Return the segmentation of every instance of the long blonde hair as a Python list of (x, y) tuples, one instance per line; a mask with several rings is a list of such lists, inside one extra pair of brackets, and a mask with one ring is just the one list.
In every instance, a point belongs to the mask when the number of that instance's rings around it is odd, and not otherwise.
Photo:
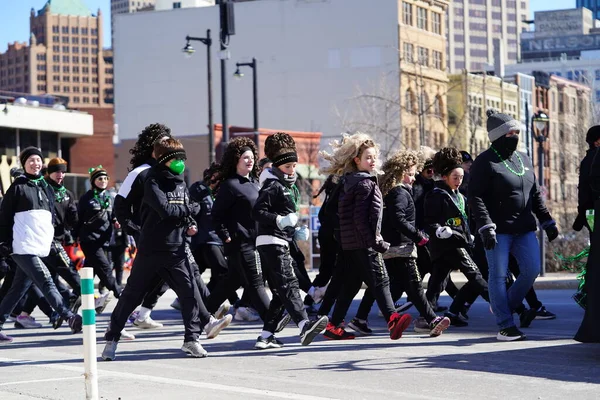
[(416, 165), (418, 170), (421, 164), (420, 153), (413, 150), (402, 150), (392, 155), (382, 166), (383, 175), (379, 180), (380, 188), (384, 196), (395, 187), (399, 185), (405, 172), (409, 170), (411, 167)]
[(379, 157), (379, 147), (369, 135), (358, 132), (352, 135), (344, 134), (341, 140), (336, 140), (330, 143), (333, 150), (332, 155), (325, 151), (319, 153), (324, 160), (328, 161), (330, 165), (321, 168), (320, 173), (326, 175), (335, 175), (340, 176), (350, 172), (357, 172), (357, 167), (354, 158), (360, 157), (363, 151), (368, 148), (374, 148)]

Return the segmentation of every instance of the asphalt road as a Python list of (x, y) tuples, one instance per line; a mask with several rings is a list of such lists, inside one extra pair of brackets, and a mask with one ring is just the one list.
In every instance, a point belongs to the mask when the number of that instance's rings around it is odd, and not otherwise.
[[(279, 336), (285, 344), (285, 348), (261, 351), (253, 350), (254, 341), (262, 329), (259, 323), (234, 323), (214, 340), (201, 340), (210, 357), (193, 360), (180, 351), (183, 338), (180, 315), (168, 306), (175, 296), (170, 290), (161, 300), (152, 317), (166, 324), (164, 328), (152, 331), (128, 330), (138, 336), (135, 341), (121, 341), (115, 362), (98, 362), (100, 395), (102, 399), (127, 400), (140, 399), (267, 399), (271, 398), (317, 400), (326, 399), (594, 399), (600, 398), (600, 345), (576, 343), (572, 339), (584, 313), (570, 298), (573, 290), (541, 290), (538, 295), (548, 309), (559, 315), (553, 321), (535, 321), (526, 331), (529, 340), (504, 344), (496, 341), (494, 320), (486, 303), (479, 299), (470, 312), (470, 326), (463, 328), (451, 328), (439, 338), (432, 338), (409, 330), (398, 342), (389, 340), (383, 319), (373, 310), (369, 319), (376, 335), (348, 341), (329, 341), (320, 337), (308, 347), (300, 347), (297, 328), (290, 325)], [(35, 314), (45, 327), (38, 330), (17, 330), (7, 325), (6, 333), (15, 336), (15, 343), (0, 347), (0, 400), (49, 399), (85, 399), (81, 335), (70, 335), (66, 327), (54, 332), (44, 316)], [(98, 319), (98, 353), (102, 352), (101, 332), (105, 331), (109, 313), (115, 305), (114, 301)], [(356, 298), (348, 319), (352, 317), (359, 302)], [(448, 298), (442, 298), (442, 303), (449, 303)]]

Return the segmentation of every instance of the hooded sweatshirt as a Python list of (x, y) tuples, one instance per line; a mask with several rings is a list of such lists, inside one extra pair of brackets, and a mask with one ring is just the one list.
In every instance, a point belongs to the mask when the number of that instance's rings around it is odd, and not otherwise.
[(295, 227), (287, 227), (280, 229), (277, 225), (276, 220), (278, 216), (285, 216), (291, 213), (296, 213), (299, 196), (297, 189), (289, 187), (272, 173), (271, 169), (265, 169), (262, 173), (259, 180), (261, 187), (258, 198), (252, 210), (252, 216), (258, 224), (257, 230), (258, 234), (257, 241), (257, 245), (278, 244), (284, 246), (288, 246), (294, 235), (295, 231)]

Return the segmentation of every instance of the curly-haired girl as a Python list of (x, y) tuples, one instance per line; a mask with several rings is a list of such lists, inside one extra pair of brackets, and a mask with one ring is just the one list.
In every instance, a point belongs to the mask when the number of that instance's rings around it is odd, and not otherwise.
[[(418, 231), (415, 227), (415, 208), (412, 196), (412, 190), (411, 186), (414, 181), (420, 157), (416, 151), (406, 150), (395, 154), (385, 162), (382, 168), (384, 174), (380, 184), (383, 196), (384, 208), (382, 228), (382, 237), (390, 243), (390, 248), (383, 256), (386, 268), (390, 276), (392, 299), (398, 299), (404, 290), (423, 318), (420, 329), (427, 332), (432, 336), (439, 336), (450, 324), (450, 319), (437, 316), (426, 299), (416, 262), (417, 253), (415, 245), (422, 246), (426, 245), (429, 239), (425, 233)], [(372, 333), (367, 324), (367, 318), (374, 301), (373, 296), (368, 291), (361, 302), (356, 317), (350, 322), (348, 326), (364, 335)]]
[(357, 133), (332, 144), (334, 154), (323, 153), (323, 157), (330, 162), (330, 166), (322, 169), (326, 173), (343, 174), (343, 189), (339, 197), (338, 208), (340, 235), (340, 242), (346, 264), (345, 283), (337, 299), (331, 321), (327, 328), (326, 336), (333, 339), (345, 339), (342, 323), (354, 297), (364, 280), (372, 292), (388, 324), (391, 340), (399, 339), (412, 320), (410, 316), (396, 313), (390, 292), (389, 279), (380, 253), (384, 253), (390, 245), (382, 239), (380, 232), (383, 209), (382, 194), (377, 184), (376, 169), (378, 158), (378, 147), (368, 135)]
[(265, 290), (259, 257), (256, 251), (256, 224), (251, 215), (255, 203), (258, 197), (259, 187), (257, 180), (257, 167), (255, 161), (257, 157), (257, 150), (253, 141), (244, 137), (239, 137), (234, 139), (228, 144), (221, 161), (221, 172), (222, 180), (212, 208), (212, 217), (215, 231), (223, 242), (228, 264), (228, 276), (216, 286), (205, 303), (210, 312), (215, 312), (232, 292), (243, 286), (245, 291), (249, 296), (253, 307), (264, 321), (270, 300)]
[(466, 198), (458, 191), (464, 176), (461, 153), (456, 148), (443, 148), (434, 156), (433, 167), (442, 180), (435, 182), (435, 188), (425, 197), (424, 220), (427, 232), (431, 238), (429, 245), (433, 265), (427, 293), (427, 298), (431, 301), (438, 296), (443, 289), (444, 282), (452, 269), (458, 268), (466, 277), (468, 281), (457, 293), (446, 315), (454, 326), (466, 326), (467, 322), (457, 315), (462, 311), (467, 299), (471, 298), (470, 293), (478, 293), (489, 303), (488, 287), (477, 266), (471, 258), (470, 251), (473, 244), (473, 237), (470, 232), (466, 212)]

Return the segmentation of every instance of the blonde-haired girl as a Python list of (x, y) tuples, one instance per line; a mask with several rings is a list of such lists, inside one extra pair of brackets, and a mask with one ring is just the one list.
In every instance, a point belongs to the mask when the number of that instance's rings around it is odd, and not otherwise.
[(378, 158), (378, 146), (367, 134), (357, 133), (353, 135), (345, 135), (341, 141), (332, 143), (333, 153), (321, 153), (330, 165), (322, 169), (323, 173), (342, 175), (343, 186), (338, 203), (338, 211), (340, 234), (340, 243), (346, 266), (344, 277), (346, 281), (337, 298), (331, 321), (327, 328), (326, 337), (333, 339), (343, 339), (348, 338), (343, 329), (342, 323), (354, 297), (364, 281), (374, 296), (388, 324), (391, 340), (399, 339), (412, 320), (410, 316), (396, 313), (390, 291), (389, 280), (381, 255), (390, 247), (380, 235), (383, 207), (382, 195), (377, 184), (376, 169)]

